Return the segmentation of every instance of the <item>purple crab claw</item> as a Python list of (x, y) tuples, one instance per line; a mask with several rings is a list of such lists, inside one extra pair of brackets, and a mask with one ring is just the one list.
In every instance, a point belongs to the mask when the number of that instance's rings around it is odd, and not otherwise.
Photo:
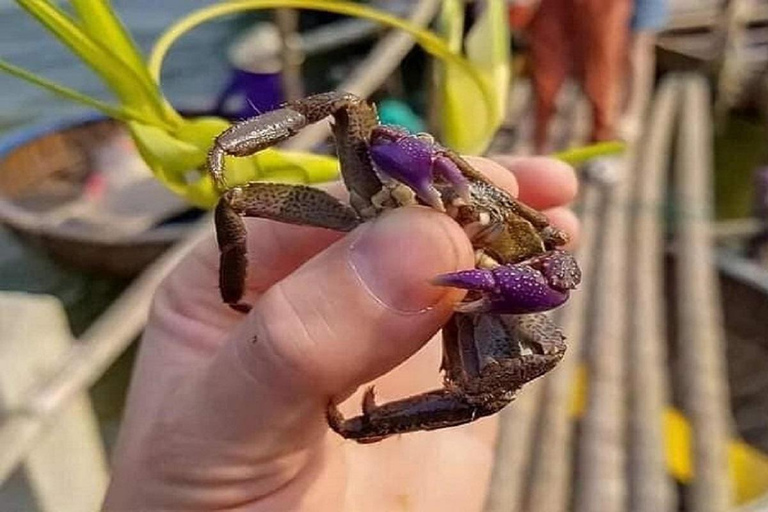
[(569, 291), (578, 285), (581, 275), (573, 257), (564, 251), (552, 251), (522, 263), (501, 266), (491, 269), (472, 269), (440, 275), (433, 282), (438, 285), (447, 286), (471, 290), (479, 293), (480, 298), (457, 304), (456, 311), (464, 313), (523, 314), (548, 311), (561, 305), (569, 298)]
[(564, 290), (575, 289), (581, 281), (581, 271), (575, 259), (571, 253), (561, 250), (551, 250), (539, 256), (534, 257), (524, 262), (523, 263), (541, 272), (551, 287)]
[(396, 128), (385, 126), (378, 126), (372, 131), (369, 153), (378, 170), (412, 189), (423, 202), (440, 211), (446, 210), (441, 195), (435, 185), (435, 179), (439, 178), (452, 185), (457, 195), (468, 202), (469, 198), (469, 183), (456, 165), (451, 160), (440, 153), (440, 147), (425, 137), (411, 134)]

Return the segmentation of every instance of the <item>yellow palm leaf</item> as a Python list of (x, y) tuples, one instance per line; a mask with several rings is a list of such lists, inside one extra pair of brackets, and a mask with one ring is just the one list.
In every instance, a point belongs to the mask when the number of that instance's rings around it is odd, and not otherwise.
[[(442, 140), (448, 146), (465, 154), (481, 154), (486, 150), (498, 128), (504, 119), (511, 77), (509, 35), (504, 1), (490, 0), (463, 42), (466, 49), (466, 57), (478, 74), (491, 100), (490, 109), (484, 108), (487, 100), (481, 96), (482, 90), (474, 87), (452, 63), (444, 61), (438, 64), (438, 91)], [(446, 0), (441, 11), (441, 31), (448, 41), (452, 51), (459, 52), (462, 44), (464, 1)]]

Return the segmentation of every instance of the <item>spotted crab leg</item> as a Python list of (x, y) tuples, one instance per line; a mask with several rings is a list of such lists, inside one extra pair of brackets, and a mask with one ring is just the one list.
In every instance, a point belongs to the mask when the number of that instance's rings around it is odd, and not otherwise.
[(247, 271), (247, 233), (243, 217), (263, 218), (293, 224), (325, 228), (340, 231), (350, 231), (363, 222), (353, 209), (325, 192), (308, 186), (283, 184), (254, 182), (228, 190), (220, 198), (215, 211), (215, 220), (217, 239), (220, 251), (219, 286), (223, 301), (237, 311), (246, 312), (250, 311), (250, 305), (242, 302)]
[(281, 108), (236, 123), (216, 137), (207, 157), (207, 166), (217, 188), (222, 192), (228, 190), (225, 174), (225, 159), (227, 155), (241, 157), (248, 156), (275, 145), (292, 137), (305, 127), (332, 115), (334, 121), (333, 129), (343, 180), (351, 195), (351, 204), (359, 213), (371, 215), (376, 212), (370, 211), (371, 199), (382, 187), (368, 155), (367, 146), (371, 131), (379, 124), (375, 108), (364, 100), (350, 93), (333, 91), (285, 103)]
[[(341, 92), (329, 92), (286, 103), (280, 108), (233, 125), (217, 137), (208, 155), (208, 168), (215, 185), (221, 193), (215, 215), (217, 238), (221, 253), (219, 284), (223, 300), (234, 309), (245, 312), (251, 307), (241, 301), (244, 294), (247, 269), (245, 225), (241, 217), (260, 217), (288, 223), (349, 231), (365, 219), (374, 217), (378, 213), (373, 204), (372, 197), (381, 190), (382, 184), (375, 172), (367, 150), (368, 139), (371, 131), (378, 123), (375, 109), (365, 101), (352, 94)], [(333, 128), (343, 178), (350, 195), (351, 208), (324, 192), (307, 186), (264, 183), (250, 183), (229, 188), (225, 176), (225, 159), (226, 155), (243, 157), (254, 154), (291, 137), (309, 124), (317, 122), (329, 116), (334, 118)]]
[[(368, 388), (364, 395), (361, 415), (346, 420), (332, 403), (329, 407), (327, 414), (329, 424), (333, 430), (344, 437), (362, 443), (374, 443), (392, 435), (422, 430), (431, 430), (464, 424), (495, 413), (512, 401), (518, 388), (552, 369), (562, 357), (565, 351), (563, 336), (544, 315), (503, 316), (470, 315), (456, 314), (443, 329), (445, 387), (380, 405), (376, 404), (373, 388)], [(517, 384), (517, 386), (498, 385), (502, 382)]]

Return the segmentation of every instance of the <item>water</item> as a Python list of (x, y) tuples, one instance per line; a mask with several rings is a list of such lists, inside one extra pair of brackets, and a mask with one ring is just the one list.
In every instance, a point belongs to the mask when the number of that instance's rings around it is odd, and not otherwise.
[[(93, 73), (87, 69), (32, 18), (14, 4), (5, 0), (0, 6), (0, 57), (8, 61), (91, 96), (111, 101), (112, 97)], [(231, 18), (205, 24), (180, 40), (172, 50), (163, 73), (163, 89), (174, 102), (204, 108), (212, 95), (222, 87), (228, 72), (225, 56), (226, 47), (242, 22)], [(203, 6), (216, 3), (210, 0), (167, 0), (161, 3), (150, 0), (115, 0), (114, 7), (146, 55), (163, 29), (181, 16)], [(45, 91), (4, 74), (0, 74), (0, 124), (26, 123), (82, 111), (81, 107), (51, 96)]]

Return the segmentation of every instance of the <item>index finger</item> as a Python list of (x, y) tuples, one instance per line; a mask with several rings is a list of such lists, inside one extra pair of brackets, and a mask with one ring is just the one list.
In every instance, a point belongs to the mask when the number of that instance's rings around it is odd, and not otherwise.
[[(575, 199), (578, 189), (578, 181), (575, 171), (570, 165), (550, 157), (518, 157), (510, 155), (496, 155), (491, 157), (497, 166), (487, 169), (497, 175), (499, 166), (508, 173), (513, 174), (519, 187), (519, 199), (523, 202), (536, 209), (543, 210), (567, 205)], [(496, 180), (495, 176), (491, 178)]]

